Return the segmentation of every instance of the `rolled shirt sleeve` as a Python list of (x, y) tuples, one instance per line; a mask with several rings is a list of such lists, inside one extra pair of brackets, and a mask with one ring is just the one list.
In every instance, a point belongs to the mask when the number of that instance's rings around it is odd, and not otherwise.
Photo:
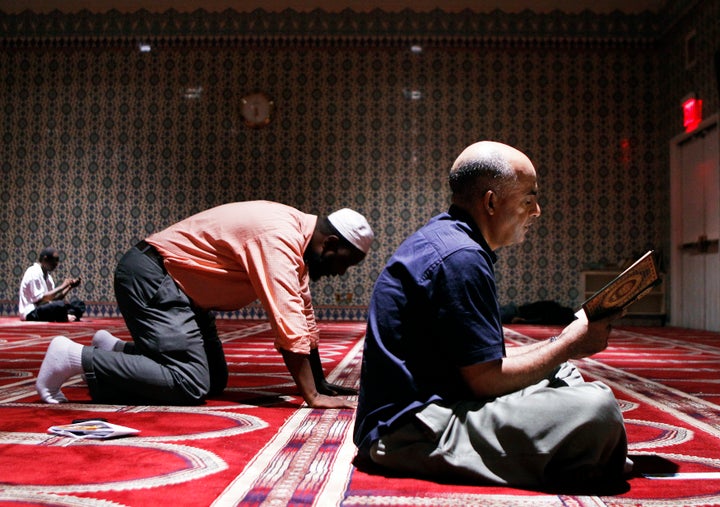
[(258, 297), (269, 316), (276, 337), (275, 344), (276, 348), (282, 349), (301, 354), (309, 354), (311, 349), (317, 347), (319, 332), (315, 318), (309, 284), (309, 275), (302, 256), (303, 251), (297, 251), (295, 245), (274, 234), (268, 234), (247, 243), (245, 249), (245, 262), (248, 267), (248, 275)]

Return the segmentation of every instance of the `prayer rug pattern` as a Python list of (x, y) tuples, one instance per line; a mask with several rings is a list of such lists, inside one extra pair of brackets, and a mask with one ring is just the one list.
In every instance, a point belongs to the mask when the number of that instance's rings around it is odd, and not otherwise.
[[(261, 321), (217, 321), (231, 374), (228, 388), (223, 396), (198, 407), (92, 405), (84, 380), (76, 376), (62, 388), (71, 403), (59, 405), (41, 405), (34, 390), (34, 380), (51, 337), (61, 334), (87, 345), (97, 329), (106, 329), (122, 339), (130, 337), (121, 319), (108, 319), (66, 324), (30, 324), (0, 318), (0, 505), (139, 506), (167, 503), (179, 506), (255, 504), (266, 502), (283, 505), (299, 494), (302, 498), (323, 498), (325, 488), (335, 492), (334, 463), (341, 458), (350, 463), (350, 449), (338, 452), (352, 425), (353, 410), (312, 410), (304, 406), (294, 384), (274, 346), (269, 324)], [(330, 381), (348, 386), (357, 382), (364, 325), (341, 323), (321, 323), (321, 356)], [(46, 433), (47, 427), (81, 418), (98, 418), (142, 430), (139, 436), (100, 441), (55, 436)], [(312, 475), (297, 474), (297, 469), (314, 470)]]
[[(352, 467), (355, 449), (352, 444), (353, 410), (312, 410), (303, 405), (279, 354), (274, 349), (269, 325), (265, 321), (218, 320), (231, 373), (229, 389), (222, 396), (198, 407), (96, 405), (90, 403), (86, 386), (79, 376), (63, 388), (71, 403), (54, 406), (39, 404), (33, 382), (50, 338), (60, 333), (87, 345), (95, 330), (104, 328), (125, 339), (129, 336), (120, 318), (65, 324), (20, 323), (13, 319), (0, 319), (0, 505), (138, 506), (166, 503), (180, 506), (217, 505), (405, 506), (557, 506), (600, 507), (720, 505), (720, 334), (669, 328), (627, 328), (614, 330), (608, 350), (577, 363), (589, 380), (602, 380), (614, 390), (624, 414), (637, 474), (628, 480), (627, 490), (611, 496), (558, 495), (489, 486), (441, 484), (423, 480), (369, 475)], [(321, 322), (321, 356), (330, 381), (357, 388), (361, 363), (363, 322)], [(48, 426), (88, 417), (100, 417), (141, 430), (140, 436), (104, 441), (80, 440), (46, 434)], [(527, 343), (556, 334), (559, 328), (515, 325), (506, 330), (509, 345)]]

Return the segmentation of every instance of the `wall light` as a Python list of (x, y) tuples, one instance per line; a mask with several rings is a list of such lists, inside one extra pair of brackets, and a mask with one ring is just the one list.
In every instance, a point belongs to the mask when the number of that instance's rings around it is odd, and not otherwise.
[(409, 100), (418, 100), (422, 99), (423, 93), (422, 95), (422, 91), (418, 90), (404, 89), (403, 92), (404, 97)]
[(203, 91), (203, 86), (198, 86), (196, 87), (189, 87), (184, 90), (183, 94), (184, 98), (191, 100), (196, 100), (201, 98)]

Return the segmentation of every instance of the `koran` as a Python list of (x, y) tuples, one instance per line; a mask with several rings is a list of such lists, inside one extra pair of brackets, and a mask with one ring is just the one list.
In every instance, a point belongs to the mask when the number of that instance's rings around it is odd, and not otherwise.
[(654, 251), (650, 250), (605, 286), (585, 301), (582, 305), (589, 321), (599, 320), (614, 313), (618, 313), (628, 306), (646, 295), (657, 285), (661, 282), (659, 275)]

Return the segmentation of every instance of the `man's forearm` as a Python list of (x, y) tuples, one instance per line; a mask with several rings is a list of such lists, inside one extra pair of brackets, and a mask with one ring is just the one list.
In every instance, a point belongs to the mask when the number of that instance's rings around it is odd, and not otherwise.
[(36, 303), (37, 304), (47, 303), (56, 300), (60, 300), (65, 298), (65, 297), (72, 287), (68, 285), (61, 285), (50, 291), (44, 294)]
[(309, 358), (309, 356), (288, 351), (281, 348), (281, 353), (287, 368), (297, 385), (304, 400), (309, 404), (318, 396), (318, 392), (316, 386)]
[(62, 287), (59, 287), (47, 292), (41, 296), (38, 300), (33, 303), (39, 305), (47, 303), (59, 299), (63, 299), (65, 294), (62, 293)]
[(524, 345), (511, 347), (506, 347), (506, 356), (509, 357), (525, 354), (534, 351), (534, 350), (544, 346), (549, 340), (542, 340), (540, 341)]

